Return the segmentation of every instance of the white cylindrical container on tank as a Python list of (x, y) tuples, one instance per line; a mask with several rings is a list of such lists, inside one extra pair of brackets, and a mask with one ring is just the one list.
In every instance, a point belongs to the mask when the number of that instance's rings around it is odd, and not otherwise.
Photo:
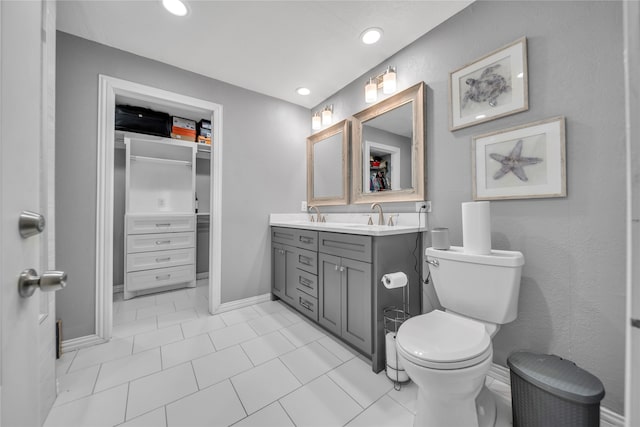
[(487, 255), (491, 253), (491, 233), (490, 204), (487, 200), (480, 202), (472, 202), (462, 203), (462, 212), (463, 244), (464, 252), (472, 254)]

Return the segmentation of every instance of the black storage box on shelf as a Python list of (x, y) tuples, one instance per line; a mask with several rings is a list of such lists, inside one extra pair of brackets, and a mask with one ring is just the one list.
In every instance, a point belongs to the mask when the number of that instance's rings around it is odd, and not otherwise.
[(164, 113), (145, 108), (125, 105), (116, 105), (115, 112), (115, 129), (125, 131), (140, 133), (165, 137), (170, 137), (171, 133), (172, 119), (169, 114)]
[(557, 356), (524, 352), (516, 352), (509, 356), (507, 363), (510, 369), (513, 422), (514, 427), (539, 427), (558, 426), (569, 427), (573, 426), (588, 427), (600, 425), (600, 403), (605, 393), (602, 382), (596, 377), (570, 361)]

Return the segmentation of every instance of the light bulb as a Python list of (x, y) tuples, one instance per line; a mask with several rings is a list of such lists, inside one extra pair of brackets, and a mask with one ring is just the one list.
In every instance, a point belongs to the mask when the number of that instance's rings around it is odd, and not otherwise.
[(313, 130), (317, 130), (321, 128), (321, 118), (319, 114), (317, 113), (313, 115), (312, 120), (312, 128)]
[(383, 94), (390, 94), (395, 92), (397, 87), (396, 82), (396, 74), (395, 70), (390, 66), (383, 76)]
[(365, 86), (365, 102), (367, 103), (371, 103), (376, 101), (377, 99), (377, 85), (375, 79), (371, 78), (367, 84)]
[(332, 120), (332, 112), (330, 108), (328, 107), (326, 107), (322, 112), (322, 125), (326, 125), (331, 124)]

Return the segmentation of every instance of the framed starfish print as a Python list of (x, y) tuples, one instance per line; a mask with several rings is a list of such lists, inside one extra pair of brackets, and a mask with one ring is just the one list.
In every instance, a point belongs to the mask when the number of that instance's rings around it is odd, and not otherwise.
[(452, 131), (516, 113), (528, 110), (527, 42), (525, 37), (523, 37), (450, 73), (449, 84), (450, 108), (450, 119), (449, 126)]
[(565, 117), (556, 117), (545, 120), (474, 137), (472, 141), (472, 166), (473, 200), (489, 200), (566, 197)]

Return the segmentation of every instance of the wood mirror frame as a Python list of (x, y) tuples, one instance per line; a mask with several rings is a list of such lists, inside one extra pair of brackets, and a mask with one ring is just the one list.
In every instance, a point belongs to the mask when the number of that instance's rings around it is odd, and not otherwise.
[[(347, 205), (349, 201), (349, 172), (348, 168), (349, 162), (349, 154), (350, 122), (347, 120), (343, 120), (323, 130), (312, 135), (307, 138), (307, 202), (309, 206)], [(314, 194), (314, 172), (316, 168), (314, 166), (314, 146), (342, 132), (342, 160), (340, 165), (335, 164), (330, 166), (328, 172), (336, 171), (339, 167), (342, 172), (342, 181), (341, 183), (342, 195), (338, 195), (318, 196)]]
[[(352, 121), (352, 203), (393, 202), (418, 201), (425, 200), (425, 137), (426, 133), (425, 124), (425, 83), (421, 82), (377, 103), (354, 115)], [(395, 190), (368, 192), (364, 191), (363, 146), (363, 124), (408, 103), (412, 103), (412, 133), (411, 156), (411, 188)]]

